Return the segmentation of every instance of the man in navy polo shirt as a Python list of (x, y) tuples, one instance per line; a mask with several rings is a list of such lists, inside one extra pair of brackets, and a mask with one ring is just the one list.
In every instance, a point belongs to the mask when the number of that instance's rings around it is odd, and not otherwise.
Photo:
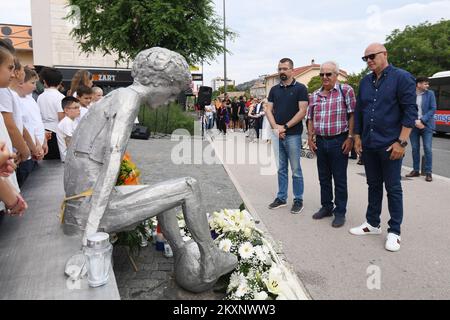
[(415, 79), (406, 71), (389, 65), (387, 51), (383, 44), (375, 43), (366, 48), (364, 59), (372, 73), (363, 78), (360, 83), (360, 88), (355, 111), (355, 150), (361, 155), (364, 163), (367, 180), (369, 201), (366, 216), (367, 221), (360, 226), (350, 229), (350, 234), (361, 235), (381, 234), (380, 219), (383, 195), (383, 182), (387, 191), (388, 205), (390, 216), (387, 240), (384, 247), (389, 251), (398, 251), (400, 247), (400, 228), (403, 217), (403, 199), (401, 181), (401, 166), (407, 144), (407, 140), (418, 116), (416, 101), (416, 92)]
[(288, 58), (282, 58), (278, 65), (278, 72), (281, 80), (280, 84), (274, 86), (270, 91), (268, 98), (266, 116), (273, 130), (275, 130), (274, 144), (273, 145), (277, 160), (278, 172), (278, 193), (274, 202), (269, 205), (269, 209), (276, 209), (287, 205), (288, 177), (288, 162), (291, 166), (293, 183), (294, 202), (290, 213), (297, 214), (303, 210), (303, 201), (304, 183), (300, 163), (300, 159), (302, 140), (301, 136), (303, 128), (302, 121), (306, 114), (308, 103), (308, 99), (307, 88), (302, 84), (297, 82), (293, 77), (293, 61)]

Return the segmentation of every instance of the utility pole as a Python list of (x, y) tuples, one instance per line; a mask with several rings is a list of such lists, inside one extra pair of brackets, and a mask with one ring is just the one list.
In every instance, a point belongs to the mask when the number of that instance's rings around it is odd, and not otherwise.
[(227, 92), (227, 70), (226, 51), (226, 11), (225, 0), (223, 0), (223, 23), (224, 41), (224, 97), (226, 96)]

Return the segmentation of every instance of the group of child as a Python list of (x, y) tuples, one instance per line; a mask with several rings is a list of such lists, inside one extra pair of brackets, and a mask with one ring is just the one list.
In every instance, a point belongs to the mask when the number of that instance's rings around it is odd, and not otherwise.
[[(60, 159), (64, 162), (67, 150), (72, 136), (81, 118), (86, 115), (91, 104), (101, 99), (103, 94), (100, 88), (93, 88), (92, 76), (87, 70), (80, 70), (74, 75), (67, 97), (60, 92), (63, 78), (61, 72), (54, 68), (44, 67), (38, 75), (33, 67), (23, 66), (15, 55), (15, 49), (7, 42), (0, 38), (0, 189), (0, 218), (3, 213), (10, 214), (23, 214), (27, 207), (25, 200), (20, 196), (20, 187), (24, 182), (39, 160), (48, 159)], [(46, 88), (40, 95), (36, 95), (36, 85), (39, 80)]]

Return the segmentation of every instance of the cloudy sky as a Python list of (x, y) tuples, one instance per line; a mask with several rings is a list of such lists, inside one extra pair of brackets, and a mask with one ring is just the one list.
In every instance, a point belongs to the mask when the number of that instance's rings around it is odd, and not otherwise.
[[(329, 60), (336, 60), (347, 72), (358, 72), (366, 66), (360, 59), (366, 46), (372, 42), (384, 42), (387, 35), (397, 28), (403, 29), (407, 25), (415, 25), (425, 21), (436, 22), (442, 18), (450, 20), (450, 0), (411, 0), (386, 0), (370, 1), (348, 0), (335, 1), (329, 0), (312, 0), (307, 1), (291, 0), (226, 0), (226, 25), (237, 33), (238, 37), (232, 42), (228, 43), (228, 48), (232, 53), (227, 57), (228, 77), (235, 80), (238, 84), (275, 71), (278, 60), (283, 57), (291, 57), (297, 66), (308, 65), (314, 58), (317, 64)], [(29, 0), (0, 0), (0, 23), (31, 24)], [(223, 56), (219, 56), (215, 62), (204, 63), (205, 85), (209, 85), (212, 78), (223, 75)], [(213, 0), (216, 6), (216, 12), (220, 17), (223, 13), (223, 0)]]

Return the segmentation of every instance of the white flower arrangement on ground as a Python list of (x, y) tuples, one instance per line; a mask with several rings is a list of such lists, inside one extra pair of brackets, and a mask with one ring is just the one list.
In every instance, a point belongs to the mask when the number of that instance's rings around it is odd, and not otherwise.
[(269, 243), (263, 236), (263, 232), (257, 229), (253, 219), (247, 210), (234, 210), (224, 209), (209, 216), (209, 222), (212, 233), (218, 236), (215, 240), (221, 250), (235, 254), (238, 258), (238, 265), (235, 271), (231, 274), (226, 291), (226, 300), (260, 300), (283, 299), (298, 299), (295, 285), (289, 284), (295, 279), (286, 268)]

